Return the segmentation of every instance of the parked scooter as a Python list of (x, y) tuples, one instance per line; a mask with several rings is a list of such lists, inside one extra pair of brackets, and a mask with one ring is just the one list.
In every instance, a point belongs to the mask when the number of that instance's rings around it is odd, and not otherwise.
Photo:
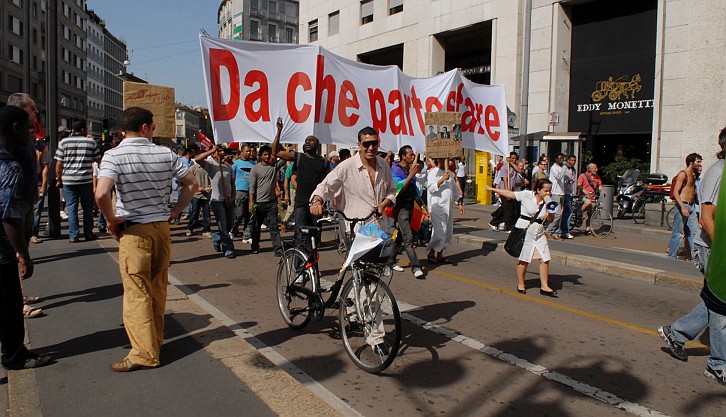
[(643, 183), (638, 181), (638, 176), (641, 172), (637, 169), (631, 168), (625, 171), (618, 181), (616, 201), (618, 205), (617, 219), (622, 219), (626, 213), (631, 212), (634, 203), (640, 196), (644, 190), (644, 186)]

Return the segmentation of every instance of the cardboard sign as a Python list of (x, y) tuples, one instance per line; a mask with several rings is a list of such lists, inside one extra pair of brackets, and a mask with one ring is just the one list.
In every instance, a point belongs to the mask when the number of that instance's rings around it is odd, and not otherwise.
[(432, 158), (456, 158), (462, 156), (462, 143), (461, 114), (454, 112), (425, 112), (425, 122), (427, 127), (426, 142), (426, 156)]
[(173, 88), (143, 83), (128, 82), (126, 80), (123, 84), (123, 108), (124, 110), (130, 107), (140, 107), (148, 110), (152, 112), (155, 126), (154, 137), (173, 138), (176, 136), (175, 116), (175, 97)]

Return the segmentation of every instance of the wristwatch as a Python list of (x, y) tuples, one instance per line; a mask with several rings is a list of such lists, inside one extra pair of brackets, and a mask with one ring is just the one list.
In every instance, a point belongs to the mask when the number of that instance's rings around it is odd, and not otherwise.
[(313, 199), (309, 204), (310, 208), (311, 207), (317, 203), (321, 203), (321, 205), (323, 201), (321, 199), (317, 198)]

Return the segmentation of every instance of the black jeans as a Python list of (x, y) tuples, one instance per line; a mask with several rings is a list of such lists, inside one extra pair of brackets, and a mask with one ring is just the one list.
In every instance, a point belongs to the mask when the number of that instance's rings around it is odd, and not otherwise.
[(501, 223), (504, 222), (506, 230), (511, 230), (514, 226), (519, 215), (519, 202), (514, 199), (510, 199), (503, 197), (501, 199), (501, 210), (498, 210), (497, 216), (494, 216), (490, 222), (491, 225), (496, 226)]
[(294, 230), (294, 243), (295, 247), (300, 248), (305, 242), (305, 238), (302, 234), (301, 229), (304, 226), (315, 226), (315, 222), (316, 218), (310, 213), (310, 209), (307, 205), (303, 207), (296, 207), (294, 210), (294, 219), (295, 223)]
[(191, 210), (188, 221), (188, 231), (193, 231), (198, 225), (200, 212), (202, 215), (202, 232), (211, 232), (210, 203), (208, 199), (201, 199), (195, 198), (190, 202)]
[(262, 224), (266, 218), (270, 233), (272, 245), (276, 254), (282, 254), (282, 247), (279, 229), (279, 214), (276, 200), (271, 202), (257, 203), (257, 208), (254, 214), (256, 223), (252, 232), (252, 242), (251, 249), (254, 251), (260, 249), (260, 236)]
[[(234, 212), (234, 207), (226, 205), (225, 201), (210, 201), (210, 206), (216, 220), (219, 232), (219, 242), (225, 255), (229, 253), (234, 253), (234, 247), (233, 242), (229, 235), (231, 225), (233, 220)], [(213, 236), (213, 244), (217, 243)]]
[(21, 290), (17, 262), (12, 262), (5, 264), (0, 264), (0, 340), (2, 355), (1, 360), (3, 365), (20, 362), (26, 358), (27, 350), (24, 345), (25, 330), (23, 312), (23, 298)]
[(240, 226), (242, 227), (244, 235), (243, 234), (243, 239), (251, 238), (250, 210), (249, 209), (249, 191), (236, 190), (235, 201), (234, 220), (232, 226), (232, 233), (236, 236), (238, 235)]

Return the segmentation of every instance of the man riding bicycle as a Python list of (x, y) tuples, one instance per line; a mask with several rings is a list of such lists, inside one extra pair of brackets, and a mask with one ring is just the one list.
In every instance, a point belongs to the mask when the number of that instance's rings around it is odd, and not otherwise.
[[(378, 148), (380, 144), (378, 132), (370, 127), (365, 127), (358, 134), (358, 144), (360, 151), (357, 156), (352, 157), (340, 163), (315, 189), (310, 200), (310, 211), (313, 216), (322, 216), (324, 209), (323, 205), (324, 201), (331, 201), (340, 193), (336, 198), (337, 208), (350, 218), (364, 218), (372, 212), (377, 212), (376, 219), (379, 228), (386, 230), (390, 228), (387, 218), (382, 214), (388, 206), (395, 204), (396, 187), (392, 177), (390, 166), (381, 158), (377, 156)], [(375, 330), (368, 337), (367, 342), (375, 351), (387, 349), (383, 341), (384, 334), (382, 323), (377, 323)], [(388, 352), (379, 352), (384, 355)]]

